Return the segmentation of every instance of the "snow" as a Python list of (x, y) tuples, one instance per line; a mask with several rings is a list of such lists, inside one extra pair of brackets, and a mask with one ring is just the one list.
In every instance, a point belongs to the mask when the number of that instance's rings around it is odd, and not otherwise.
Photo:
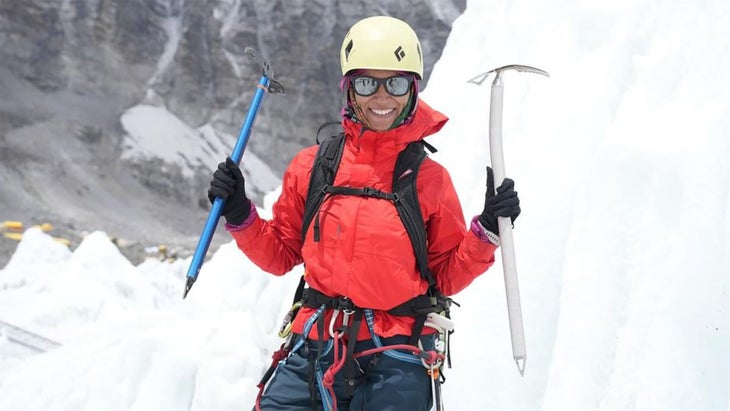
[(192, 164), (187, 163), (186, 159), (189, 152), (185, 149), (190, 148), (197, 154), (202, 154), (202, 160), (200, 165), (213, 169), (217, 164), (230, 150), (221, 139), (215, 139), (211, 141), (204, 139), (200, 132), (194, 130), (173, 114), (163, 107), (147, 105), (137, 105), (129, 109), (122, 115), (121, 120), (122, 125), (129, 136), (126, 140), (125, 149), (123, 155), (124, 159), (155, 156), (168, 163), (179, 165), (187, 177), (193, 177)]
[[(178, 166), (185, 178), (193, 178), (195, 169), (214, 170), (220, 161), (230, 154), (236, 138), (216, 130), (209, 124), (204, 124), (195, 130), (164, 107), (145, 104), (140, 104), (127, 109), (121, 117), (121, 122), (126, 134), (122, 158), (137, 161), (144, 161), (152, 159), (163, 160), (162, 167)], [(261, 190), (267, 193), (282, 182), (261, 159), (251, 152), (246, 152), (246, 160), (242, 165), (245, 175), (253, 175), (249, 182), (253, 191)], [(149, 98), (154, 99), (152, 93)]]
[[(182, 36), (182, 22), (179, 16), (166, 17), (162, 22), (162, 26), (165, 32), (167, 39), (163, 53), (161, 54), (157, 64), (157, 69), (155, 73), (152, 77), (149, 83), (152, 84), (160, 79), (173, 63), (175, 54), (179, 46)], [(166, 14), (175, 14), (169, 10), (166, 10)]]
[[(553, 410), (730, 411), (730, 252), (730, 161), (728, 105), (730, 82), (723, 69), (730, 66), (730, 3), (724, 1), (686, 2), (620, 1), (608, 2), (566, 1), (543, 3), (521, 0), (483, 2), (469, 0), (423, 93), (423, 98), (452, 119), (442, 132), (428, 140), (440, 150), (434, 157), (450, 170), (468, 218), (481, 210), (488, 153), (487, 132), (490, 79), (479, 87), (465, 80), (504, 64), (530, 64), (550, 72), (550, 78), (527, 73), (505, 72), (504, 134), (507, 175), (515, 179), (524, 208), (514, 230), (528, 357), (525, 377), (520, 377), (512, 358), (501, 267), (498, 263), (458, 296), (452, 350), (454, 368), (446, 371), (445, 398), (449, 410)], [(220, 247), (205, 264), (187, 300), (181, 299), (189, 259), (166, 262), (151, 259), (136, 267), (125, 260), (103, 232), (91, 233), (77, 249), (70, 251), (39, 230), (30, 229), (19, 244), (15, 255), (0, 273), (0, 319), (62, 343), (63, 347), (38, 355), (21, 355), (0, 335), (0, 410), (236, 410), (252, 406), (258, 380), (280, 342), (275, 334), (299, 278), (301, 267), (282, 278), (261, 273), (231, 242)], [(196, 149), (195, 130), (178, 127), (182, 140), (164, 140), (171, 122), (164, 110), (138, 107), (122, 119), (126, 130), (137, 139), (139, 149), (173, 158)], [(268, 216), (275, 191), (260, 212)], [(213, 164), (226, 154), (210, 153)], [(155, 130), (157, 121), (168, 125)]]

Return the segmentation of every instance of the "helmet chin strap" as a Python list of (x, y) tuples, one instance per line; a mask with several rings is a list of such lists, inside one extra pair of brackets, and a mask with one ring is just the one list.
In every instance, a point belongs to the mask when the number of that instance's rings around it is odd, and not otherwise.
[(389, 129), (392, 129), (405, 124), (409, 123), (412, 119), (415, 112), (416, 107), (417, 103), (417, 88), (416, 84), (415, 79), (411, 87), (411, 90), (408, 102)]
[(352, 117), (356, 120), (364, 125), (367, 129), (373, 130), (373, 127), (369, 123), (360, 105), (356, 102), (354, 90), (348, 86), (348, 103), (352, 108)]

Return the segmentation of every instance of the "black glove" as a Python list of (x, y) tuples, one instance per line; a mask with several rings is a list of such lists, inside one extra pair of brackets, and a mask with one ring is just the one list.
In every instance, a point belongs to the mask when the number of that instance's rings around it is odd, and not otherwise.
[(237, 164), (229, 157), (224, 162), (220, 163), (213, 175), (208, 192), (208, 197), (212, 204), (217, 196), (226, 200), (223, 209), (221, 213), (229, 224), (234, 225), (239, 225), (250, 215), (250, 202), (245, 193), (245, 180), (241, 171)]
[(516, 191), (514, 191), (514, 181), (506, 177), (501, 185), (497, 189), (495, 194), (493, 173), (491, 167), (487, 167), (487, 185), (484, 210), (479, 217), (480, 222), (484, 228), (498, 235), (499, 229), (497, 221), (497, 217), (511, 217), (512, 224), (519, 215), (521, 211), (519, 203), (519, 199)]

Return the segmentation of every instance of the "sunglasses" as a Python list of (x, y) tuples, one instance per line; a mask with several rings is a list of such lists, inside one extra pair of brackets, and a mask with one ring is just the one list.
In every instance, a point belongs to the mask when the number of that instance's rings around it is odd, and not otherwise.
[(386, 78), (377, 78), (366, 76), (359, 76), (353, 77), (350, 81), (355, 92), (359, 95), (365, 97), (370, 96), (376, 93), (381, 84), (384, 85), (386, 91), (391, 95), (397, 97), (404, 96), (409, 92), (411, 83), (413, 82), (413, 76), (398, 75)]

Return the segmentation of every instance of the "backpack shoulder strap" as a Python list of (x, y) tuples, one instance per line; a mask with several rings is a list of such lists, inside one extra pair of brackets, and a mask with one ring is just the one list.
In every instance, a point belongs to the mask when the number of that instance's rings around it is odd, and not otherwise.
[(306, 239), (306, 234), (314, 216), (318, 211), (326, 195), (324, 188), (333, 184), (341, 159), (344, 148), (344, 143), (345, 139), (344, 132), (341, 131), (339, 134), (328, 137), (321, 141), (313, 164), (307, 196), (304, 209), (304, 213), (302, 225), (302, 240)]
[(418, 268), (423, 278), (428, 281), (431, 289), (435, 289), (435, 281), (428, 267), (427, 250), (426, 246), (427, 236), (420, 207), (416, 183), (419, 169), (426, 156), (425, 145), (423, 141), (411, 142), (400, 154), (396, 163), (393, 178), (393, 192), (397, 194), (395, 204), (399, 215), (410, 238), (414, 251)]

